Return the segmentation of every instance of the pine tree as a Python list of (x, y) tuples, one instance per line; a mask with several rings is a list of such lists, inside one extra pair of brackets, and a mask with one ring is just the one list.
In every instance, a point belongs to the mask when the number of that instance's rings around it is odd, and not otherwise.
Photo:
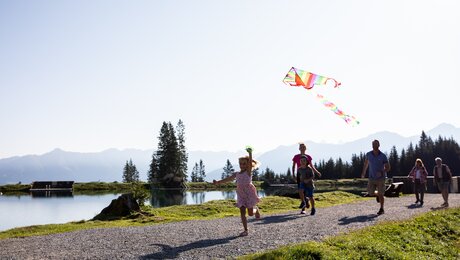
[(227, 159), (225, 167), (223, 167), (222, 178), (223, 179), (228, 177), (232, 175), (235, 170), (234, 170), (233, 166), (230, 162), (229, 159)]
[(170, 122), (168, 123), (164, 122), (160, 131), (159, 141), (157, 154), (158, 158), (158, 178), (161, 180), (168, 176), (176, 176), (176, 174), (180, 168), (180, 158), (178, 144), (175, 134), (174, 128)]
[(148, 173), (148, 182), (151, 183), (156, 183), (158, 182), (159, 172), (159, 168), (158, 163), (157, 154), (155, 151), (152, 155), (152, 159), (150, 165)]
[(199, 168), (198, 163), (195, 163), (195, 167), (194, 165), (191, 175), (191, 182), (197, 182), (198, 180), (198, 176)]
[(205, 166), (202, 160), (200, 159), (199, 165), (198, 178), (198, 182), (204, 182), (206, 175), (205, 170)]
[(187, 179), (187, 168), (188, 156), (185, 145), (185, 127), (182, 121), (183, 120), (179, 120), (176, 127), (178, 145), (179, 155), (179, 168), (177, 174), (185, 179), (186, 177)]
[(180, 119), (177, 125), (177, 138), (176, 136), (176, 132), (173, 126), (170, 122), (163, 122), (158, 139), (158, 150), (153, 154), (149, 172), (149, 181), (168, 187), (183, 187), (183, 182), (186, 181), (187, 175), (187, 165), (188, 157), (185, 145), (185, 128), (182, 121)]
[(123, 182), (131, 183), (134, 182), (138, 182), (139, 180), (139, 173), (137, 170), (136, 166), (133, 163), (131, 158), (128, 163), (128, 161), (127, 160), (123, 170)]
[(390, 172), (388, 177), (393, 177), (391, 176), (399, 175), (398, 169), (398, 165), (399, 161), (398, 154), (397, 150), (395, 146), (392, 146), (392, 148), (390, 152), (388, 160), (389, 160), (390, 168)]
[(252, 177), (252, 181), (259, 181), (260, 179), (260, 177), (259, 168), (255, 168), (257, 169), (253, 170)]

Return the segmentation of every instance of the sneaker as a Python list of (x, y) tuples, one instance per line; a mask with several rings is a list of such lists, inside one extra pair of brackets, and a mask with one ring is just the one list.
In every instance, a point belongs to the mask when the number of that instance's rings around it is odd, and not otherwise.
[(311, 215), (315, 215), (316, 211), (315, 207), (314, 209), (313, 207), (311, 210)]
[(303, 210), (299, 213), (302, 214), (306, 214), (305, 210)]
[(447, 207), (448, 205), (448, 203), (444, 202), (446, 203), (441, 204), (441, 207)]
[(305, 207), (305, 203), (306, 202), (302, 201), (299, 207), (300, 208), (304, 208)]
[(380, 209), (377, 213), (377, 215), (381, 215), (384, 214), (384, 210), (385, 209), (381, 208)]
[(420, 206), (423, 206), (424, 202), (422, 201), (420, 201)]
[(415, 203), (416, 204), (420, 202), (418, 199), (417, 199)]

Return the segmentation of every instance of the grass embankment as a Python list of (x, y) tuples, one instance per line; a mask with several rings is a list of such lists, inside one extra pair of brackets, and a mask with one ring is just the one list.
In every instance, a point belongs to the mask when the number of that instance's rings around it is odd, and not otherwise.
[(322, 242), (309, 242), (280, 248), (276, 250), (241, 257), (241, 259), (459, 259), (460, 255), (460, 208), (454, 208), (452, 209), (429, 212), (410, 220), (398, 222), (392, 222), (369, 227), (343, 235), (336, 236), (326, 239)]
[[(83, 193), (86, 194), (98, 193), (105, 192), (105, 193), (110, 192), (118, 193), (123, 192), (130, 192), (133, 187), (133, 183), (105, 182), (94, 182), (80, 183), (76, 182), (78, 183), (74, 183), (73, 188), (74, 193), (79, 194)], [(0, 192), (11, 194), (14, 193), (29, 193), (31, 186), (31, 184), (10, 184), (6, 185), (0, 185)], [(141, 184), (146, 190), (150, 190), (150, 184), (140, 182), (140, 186)]]
[[(215, 185), (211, 182), (187, 182), (187, 185), (188, 189), (193, 190), (214, 190), (231, 189), (235, 189), (236, 187), (236, 182), (230, 182), (222, 184), (216, 185)], [(263, 181), (253, 181), (253, 184), (257, 187), (262, 187)]]
[[(147, 207), (143, 207), (143, 213), (135, 213), (130, 216), (118, 220), (104, 221), (81, 221), (62, 224), (41, 225), (11, 229), (0, 233), (0, 239), (41, 235), (66, 232), (84, 229), (132, 226), (148, 225), (187, 220), (204, 219), (213, 219), (234, 216), (239, 216), (239, 211), (234, 205), (236, 200), (215, 200), (203, 204), (193, 205), (182, 205), (159, 208)], [(261, 210), (262, 214), (267, 214), (298, 210), (299, 200), (287, 197), (269, 196), (262, 199), (258, 205)], [(316, 198), (318, 202), (316, 207), (323, 207), (340, 204), (349, 203), (364, 199), (356, 195), (344, 192), (329, 192), (318, 194)]]
[[(76, 182), (73, 187), (75, 192), (79, 193), (98, 192), (104, 191), (105, 192), (121, 192), (129, 191), (133, 188), (131, 183), (109, 182), (94, 182), (80, 183)], [(317, 180), (316, 183), (317, 186), (325, 187), (329, 186), (334, 187), (362, 186), (367, 184), (367, 179), (342, 179), (338, 180)], [(192, 190), (209, 190), (233, 189), (237, 187), (235, 182), (224, 183), (226, 184), (215, 185), (209, 182), (187, 182), (188, 188)], [(27, 192), (31, 189), (31, 184), (10, 184), (6, 185), (0, 185), (0, 192)], [(252, 181), (256, 187), (263, 187), (263, 181)], [(147, 189), (150, 189), (150, 184), (143, 182), (139, 183)]]
[(31, 184), (9, 184), (7, 185), (0, 185), (0, 192), (9, 193), (21, 193), (28, 192), (31, 186), (29, 185)]
[[(105, 193), (109, 192), (118, 193), (130, 192), (133, 188), (133, 183), (125, 183), (113, 182), (109, 183), (105, 182), (89, 182), (87, 183), (74, 183), (73, 190), (75, 194), (87, 194), (85, 195), (92, 194)], [(150, 190), (150, 184), (141, 182), (139, 185), (143, 186), (146, 190)]]

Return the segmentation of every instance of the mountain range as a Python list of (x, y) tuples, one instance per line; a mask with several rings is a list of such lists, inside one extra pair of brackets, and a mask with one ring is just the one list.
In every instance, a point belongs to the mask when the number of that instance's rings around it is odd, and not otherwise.
[[(147, 173), (153, 152), (153, 150), (125, 149), (126, 150), (110, 149), (95, 153), (83, 153), (64, 151), (60, 149), (54, 149), (53, 151), (40, 155), (17, 156), (4, 159), (0, 159), (0, 184), (17, 183), (30, 183), (34, 181), (45, 180), (72, 180), (78, 182), (84, 182), (101, 181), (106, 182), (121, 181), (123, 168), (126, 162), (131, 159), (138, 169), (141, 180), (147, 180)], [(371, 142), (375, 139), (380, 140), (381, 145), (380, 149), (387, 154), (394, 145), (398, 152), (407, 148), (410, 143), (417, 144), (420, 138), (421, 130), (419, 135), (404, 137), (395, 133), (382, 131), (354, 141), (340, 144), (319, 143), (306, 140), (307, 151), (313, 158), (313, 162), (324, 160), (341, 158), (345, 161), (349, 161), (352, 155), (371, 150)], [(205, 166), (206, 180), (220, 179), (224, 167), (228, 158), (235, 170), (239, 170), (238, 157), (245, 155), (245, 151), (231, 152), (223, 151), (219, 152), (209, 151), (188, 151), (188, 172), (191, 172), (195, 164), (202, 160)], [(298, 152), (298, 143), (289, 145), (280, 146), (272, 150), (253, 156), (262, 163), (260, 171), (269, 168), (277, 173), (285, 173), (292, 165), (292, 156)], [(444, 123), (424, 132), (434, 140), (440, 136), (460, 140), (460, 128)]]

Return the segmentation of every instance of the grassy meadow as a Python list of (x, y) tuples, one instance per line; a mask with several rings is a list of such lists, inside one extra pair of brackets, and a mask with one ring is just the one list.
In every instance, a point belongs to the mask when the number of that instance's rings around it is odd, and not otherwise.
[(452, 209), (433, 211), (423, 214), (410, 220), (384, 223), (362, 229), (345, 234), (328, 238), (321, 242), (316, 242), (312, 241), (283, 247), (275, 250), (260, 253), (241, 257), (240, 259), (269, 259), (273, 260), (278, 259), (460, 259), (460, 208), (452, 208)]

